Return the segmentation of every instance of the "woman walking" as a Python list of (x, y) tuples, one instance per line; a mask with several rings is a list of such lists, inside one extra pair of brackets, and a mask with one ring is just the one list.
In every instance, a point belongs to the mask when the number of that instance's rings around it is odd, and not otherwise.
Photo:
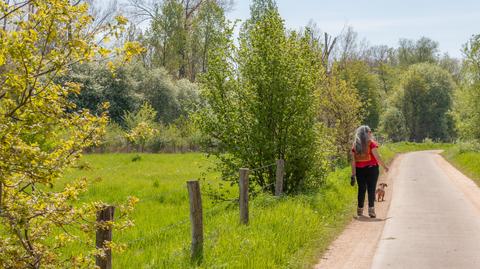
[(356, 179), (358, 186), (358, 202), (357, 215), (362, 217), (363, 213), (364, 202), (366, 191), (368, 194), (368, 213), (371, 218), (376, 218), (374, 203), (375, 203), (375, 191), (379, 173), (379, 163), (388, 173), (388, 168), (382, 160), (377, 150), (378, 146), (369, 127), (365, 125), (362, 125), (356, 130), (353, 147), (352, 148), (352, 171), (351, 184), (354, 185)]

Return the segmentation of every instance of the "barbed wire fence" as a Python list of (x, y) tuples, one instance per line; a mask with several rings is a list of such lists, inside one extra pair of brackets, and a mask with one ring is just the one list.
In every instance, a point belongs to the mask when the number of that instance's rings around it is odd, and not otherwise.
[[(228, 207), (234, 205), (239, 207), (240, 223), (248, 225), (249, 221), (249, 211), (248, 207), (250, 197), (254, 197), (258, 194), (264, 192), (275, 185), (275, 197), (282, 196), (285, 171), (284, 166), (284, 161), (280, 159), (275, 162), (252, 169), (244, 168), (239, 168), (239, 194), (238, 198), (227, 198), (223, 199), (213, 207), (203, 210), (199, 180), (195, 180), (187, 181), (187, 186), (189, 197), (189, 204), (190, 208), (189, 217), (181, 219), (175, 222), (158, 228), (147, 236), (138, 237), (125, 243), (128, 245), (136, 244), (140, 242), (147, 242), (170, 232), (176, 228), (186, 226), (190, 223), (191, 229), (191, 258), (192, 262), (201, 263), (203, 259), (204, 225), (204, 218), (211, 217)], [(249, 191), (249, 173), (259, 171), (276, 166), (275, 181), (261, 187), (255, 190)], [(107, 246), (112, 237), (112, 230), (102, 229), (98, 229), (96, 237), (97, 247)], [(111, 269), (111, 251), (103, 255), (98, 257), (96, 263), (101, 269)], [(97, 222), (107, 222), (113, 220), (113, 210), (107, 214), (99, 211), (98, 215)], [(142, 201), (156, 200), (158, 198), (153, 198)], [(221, 179), (228, 179), (226, 177)]]
[[(239, 179), (238, 183), (239, 187), (239, 195), (238, 202), (240, 219), (240, 223), (248, 225), (249, 221), (249, 196), (262, 192), (275, 185), (275, 196), (281, 196), (283, 192), (283, 187), (285, 171), (284, 160), (277, 160), (276, 162), (252, 169), (244, 168), (239, 168)], [(200, 189), (198, 181), (189, 181), (187, 183), (189, 192), (190, 210), (190, 215), (192, 235), (191, 256), (192, 261), (199, 262), (200, 264), (203, 257), (203, 243), (204, 239), (203, 230), (203, 217), (202, 210), (198, 210), (201, 206)], [(276, 166), (275, 181), (249, 193), (249, 176), (250, 172), (254, 172), (269, 168), (275, 166)], [(236, 198), (231, 201), (235, 202)], [(204, 213), (206, 217), (208, 214)]]

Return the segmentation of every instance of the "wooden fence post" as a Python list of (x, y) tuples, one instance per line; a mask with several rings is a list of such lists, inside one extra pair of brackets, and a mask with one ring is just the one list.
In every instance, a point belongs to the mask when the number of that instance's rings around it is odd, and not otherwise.
[[(101, 226), (97, 228), (96, 235), (96, 245), (97, 249), (102, 248), (106, 248), (106, 243), (112, 241), (112, 229), (107, 227), (102, 227), (105, 222), (114, 220), (114, 214), (115, 206), (107, 206), (97, 212), (97, 222)], [(112, 269), (112, 256), (111, 249), (107, 248), (105, 252), (105, 257), (96, 256), (96, 265), (101, 269)]]
[(203, 214), (201, 196), (199, 182), (195, 180), (187, 181), (187, 186), (189, 194), (190, 208), (190, 215), (192, 236), (191, 247), (191, 258), (192, 262), (200, 263), (203, 258)]
[(282, 159), (280, 159), (276, 161), (276, 177), (275, 192), (275, 196), (281, 196), (283, 192), (284, 174), (284, 160)]
[(249, 220), (248, 202), (249, 182), (248, 176), (249, 174), (249, 169), (247, 168), (240, 168), (239, 175), (240, 173), (239, 184), (239, 198), (240, 218), (240, 222), (243, 224), (248, 224)]
[(3, 188), (3, 184), (4, 183), (0, 182), (0, 214), (2, 211), (2, 202)]

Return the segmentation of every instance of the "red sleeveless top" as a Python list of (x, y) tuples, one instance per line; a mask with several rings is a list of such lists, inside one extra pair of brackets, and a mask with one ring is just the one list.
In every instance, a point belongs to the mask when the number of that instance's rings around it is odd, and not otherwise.
[(372, 152), (373, 148), (378, 148), (378, 144), (374, 141), (372, 140), (368, 142), (367, 152), (363, 154), (357, 154), (355, 150), (355, 147), (351, 148), (354, 155), (355, 161), (355, 166), (358, 168), (362, 168), (370, 166), (378, 166), (378, 162)]

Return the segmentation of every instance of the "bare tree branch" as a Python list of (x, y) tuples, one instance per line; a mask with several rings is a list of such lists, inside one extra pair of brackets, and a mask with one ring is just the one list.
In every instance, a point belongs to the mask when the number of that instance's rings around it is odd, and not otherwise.
[(13, 9), (4, 13), (2, 17), (0, 17), (0, 20), (2, 20), (4, 19), (13, 13), (26, 6), (30, 4), (33, 0), (27, 0), (27, 1), (16, 4), (15, 4)]
[(130, 11), (131, 15), (137, 16), (138, 17), (142, 17), (143, 21), (145, 21), (145, 17), (152, 20), (156, 17), (155, 15), (157, 11), (157, 7), (152, 3), (145, 2), (144, 0), (129, 0), (129, 2), (128, 6), (131, 10)]

